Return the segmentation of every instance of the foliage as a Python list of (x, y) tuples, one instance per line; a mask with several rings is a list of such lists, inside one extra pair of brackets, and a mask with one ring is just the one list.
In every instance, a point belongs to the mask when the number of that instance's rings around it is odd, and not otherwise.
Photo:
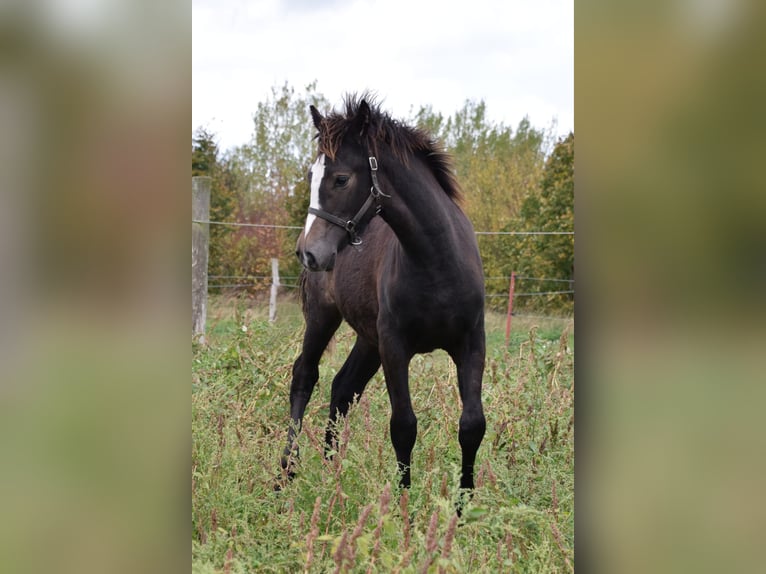
[[(237, 201), (235, 180), (226, 162), (221, 158), (214, 134), (204, 127), (200, 127), (193, 133), (192, 142), (192, 176), (207, 176), (211, 178), (210, 212), (209, 216), (211, 221), (230, 221), (235, 217)], [(210, 230), (208, 274), (214, 276), (227, 274), (228, 269), (226, 262), (228, 258), (227, 248), (234, 229), (226, 226), (211, 225)]]
[(510, 127), (489, 121), (486, 116), (486, 104), (467, 101), (461, 110), (444, 120), (441, 114), (434, 114), (429, 106), (421, 108), (414, 118), (421, 127), (428, 129), (441, 140), (454, 156), (456, 171), (466, 197), (466, 210), (477, 230), (499, 230), (518, 218), (521, 202), (529, 191), (538, 185), (542, 171), (546, 136), (542, 131), (534, 129), (527, 118), (522, 119), (515, 132)]
[[(454, 156), (457, 175), (464, 192), (466, 212), (478, 231), (569, 231), (573, 229), (573, 134), (553, 146), (550, 132), (533, 127), (526, 117), (515, 128), (489, 120), (485, 102), (466, 101), (461, 109), (446, 117), (429, 106), (421, 106), (408, 121), (429, 130)], [(317, 90), (315, 81), (300, 94), (287, 84), (273, 88), (269, 99), (256, 105), (251, 142), (228, 151), (218, 160), (204, 137), (193, 155), (193, 171), (212, 162), (224, 204), (214, 215), (221, 220), (302, 227), (307, 211), (309, 197), (306, 172), (315, 152), (314, 129), (308, 110), (310, 103), (325, 111), (331, 106)], [(573, 236), (479, 235), (478, 240), (484, 266), (489, 306), (505, 307), (509, 276), (515, 271), (518, 275), (538, 278), (571, 279), (573, 274)], [(269, 285), (270, 257), (279, 257), (282, 276), (298, 276), (298, 262), (292, 255), (299, 230), (242, 227), (211, 230), (215, 246), (211, 245), (211, 275), (246, 276), (255, 293)], [(516, 301), (515, 308), (571, 313), (572, 297), (553, 296), (545, 297), (522, 297)], [(519, 283), (520, 291), (568, 291), (568, 283)]]
[[(541, 231), (574, 231), (574, 134), (570, 133), (556, 144), (552, 153), (547, 160), (541, 184), (529, 193), (522, 204), (520, 221), (523, 229)], [(574, 239), (571, 234), (534, 237), (517, 245), (514, 254), (518, 262), (518, 273), (545, 278), (574, 280)], [(537, 297), (538, 308), (560, 311), (572, 309), (573, 294)], [(535, 288), (541, 291), (553, 291), (572, 290), (573, 284), (550, 282), (535, 283)]]
[(210, 307), (209, 345), (194, 347), (192, 377), (192, 556), (194, 572), (463, 572), (486, 571), (552, 573), (573, 571), (574, 508), (573, 499), (573, 340), (570, 321), (546, 321), (544, 325), (517, 318), (509, 350), (504, 349), (504, 318), (490, 314), (487, 318), (488, 354), (483, 390), (488, 429), (477, 459), (477, 489), (459, 521), (453, 507), (458, 495), (460, 451), (457, 434), (459, 398), (454, 367), (444, 352), (415, 356), (410, 367), (413, 406), (420, 422), (413, 458), (413, 487), (404, 495), (396, 491), (396, 463), (388, 432), (389, 404), (380, 372), (372, 379), (365, 394), (338, 425), (340, 440), (332, 461), (323, 457), (323, 440), (331, 378), (338, 372), (354, 341), (353, 333), (344, 325), (320, 366), (320, 380), (308, 408), (300, 439), (301, 457), (296, 478), (280, 492), (273, 491), (289, 417), (288, 397), (292, 361), (301, 348), (302, 320), (297, 304), (285, 305), (276, 324), (268, 324), (265, 309), (248, 307), (245, 303), (213, 298)]
[(194, 133), (192, 139), (192, 176), (211, 176), (218, 161), (218, 147), (215, 141), (215, 136), (207, 129), (203, 127), (199, 127)]
[[(306, 181), (306, 166), (314, 152), (313, 129), (308, 109), (310, 103), (324, 108), (328, 105), (321, 94), (316, 93), (316, 83), (311, 83), (301, 95), (286, 83), (280, 88), (273, 88), (267, 100), (259, 103), (253, 116), (253, 135), (248, 143), (228, 151), (214, 163), (219, 167), (212, 177), (231, 194), (230, 211), (215, 211), (216, 220), (262, 225), (301, 226), (308, 206), (308, 189)], [(272, 257), (280, 258), (280, 272), (288, 276), (298, 274), (298, 263), (294, 257), (283, 257), (293, 253), (298, 230), (250, 226), (226, 227), (214, 249), (212, 244), (214, 231), (211, 227), (210, 275), (238, 278), (235, 283), (250, 282), (255, 292), (266, 286), (271, 272), (270, 261)], [(199, 156), (212, 155), (208, 146), (199, 145), (197, 155), (193, 157), (193, 173), (200, 163)]]
[[(467, 101), (461, 110), (447, 118), (433, 112), (432, 107), (422, 107), (415, 115), (416, 122), (442, 140), (454, 156), (457, 173), (466, 197), (466, 210), (476, 230), (502, 232), (532, 230), (572, 230), (573, 187), (564, 185), (565, 179), (572, 183), (573, 155), (563, 157), (558, 145), (554, 151), (555, 163), (545, 162), (550, 136), (543, 131), (532, 127), (527, 117), (521, 120), (515, 131), (506, 125), (493, 123), (486, 116), (485, 102)], [(573, 260), (573, 244), (570, 237), (552, 239), (546, 236), (487, 235), (479, 237), (490, 307), (500, 307), (507, 304), (507, 298), (501, 295), (507, 292), (511, 272), (537, 278), (570, 278), (572, 273), (561, 268)], [(516, 308), (535, 308), (558, 312), (572, 311), (567, 299), (555, 295), (545, 298), (521, 298), (516, 303)], [(561, 291), (563, 282), (524, 284), (525, 291)]]
[[(314, 128), (310, 118), (309, 105), (324, 107), (329, 106), (323, 96), (316, 91), (316, 81), (306, 86), (304, 93), (298, 94), (286, 83), (280, 88), (272, 88), (271, 96), (264, 102), (260, 102), (253, 117), (254, 131), (250, 142), (235, 149), (231, 155), (241, 174), (247, 200), (242, 206), (240, 220), (253, 223), (302, 227), (308, 208), (308, 186), (306, 177), (307, 167), (315, 152), (313, 140)], [(298, 263), (294, 257), (282, 257), (294, 252), (298, 231), (281, 229), (241, 230), (242, 235), (258, 238), (259, 248), (269, 257), (281, 257), (282, 270), (289, 275), (298, 275)]]

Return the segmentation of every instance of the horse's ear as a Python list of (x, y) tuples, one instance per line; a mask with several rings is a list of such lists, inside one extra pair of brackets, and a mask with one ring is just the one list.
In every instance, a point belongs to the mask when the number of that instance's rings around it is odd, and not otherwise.
[(355, 124), (358, 129), (356, 130), (360, 137), (365, 137), (370, 121), (370, 116), (371, 112), (368, 104), (365, 99), (362, 99), (358, 107), (357, 114), (355, 118)]
[(322, 115), (314, 105), (310, 105), (310, 111), (312, 118), (314, 124), (317, 130), (321, 130), (321, 126), (324, 119)]

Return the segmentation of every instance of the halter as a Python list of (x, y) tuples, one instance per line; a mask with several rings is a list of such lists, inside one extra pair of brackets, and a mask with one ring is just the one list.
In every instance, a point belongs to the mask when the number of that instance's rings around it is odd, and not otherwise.
[(320, 209), (309, 207), (308, 212), (344, 229), (348, 232), (349, 236), (350, 244), (356, 246), (362, 244), (362, 240), (356, 231), (357, 226), (372, 206), (375, 204), (375, 215), (379, 214), (382, 208), (381, 197), (391, 198), (391, 196), (382, 192), (379, 185), (377, 177), (377, 172), (378, 168), (377, 161), (375, 156), (369, 156), (369, 161), (372, 183), (370, 194), (363, 205), (352, 219), (346, 220)]

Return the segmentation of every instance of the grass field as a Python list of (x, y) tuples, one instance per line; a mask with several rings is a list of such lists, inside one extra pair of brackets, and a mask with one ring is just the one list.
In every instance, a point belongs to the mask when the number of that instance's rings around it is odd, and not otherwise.
[(354, 334), (344, 323), (320, 364), (320, 379), (306, 413), (300, 439), (301, 457), (296, 478), (281, 492), (273, 491), (289, 420), (289, 387), (292, 363), (299, 353), (304, 327), (298, 303), (281, 301), (278, 320), (269, 325), (264, 307), (252, 307), (244, 300), (218, 298), (210, 301), (207, 346), (193, 346), (192, 389), (192, 570), (197, 573), (230, 572), (573, 572), (574, 563), (574, 435), (573, 319), (514, 317), (510, 348), (505, 348), (505, 317), (487, 314), (488, 349), (483, 398), (488, 428), (477, 458), (476, 491), (459, 520), (453, 507), (458, 494), (460, 451), (457, 434), (460, 404), (454, 367), (444, 351), (414, 357), (410, 367), (410, 385), (419, 431), (412, 459), (412, 489), (402, 494), (397, 491), (396, 461), (388, 434), (389, 405), (381, 370), (339, 426), (340, 440), (335, 458), (325, 460), (322, 446), (329, 405), (330, 383), (353, 345)]

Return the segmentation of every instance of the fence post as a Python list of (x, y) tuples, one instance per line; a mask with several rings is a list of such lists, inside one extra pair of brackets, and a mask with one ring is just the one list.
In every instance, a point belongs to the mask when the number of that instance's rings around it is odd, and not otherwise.
[(199, 342), (205, 344), (205, 330), (207, 303), (208, 274), (209, 232), (209, 223), (194, 223), (194, 221), (208, 222), (209, 220), (211, 178), (206, 176), (192, 177), (192, 313), (192, 332), (194, 337), (199, 336)]
[(279, 279), (278, 258), (271, 258), (272, 270), (272, 282), (270, 295), (269, 314), (269, 322), (273, 323), (276, 319), (277, 309), (277, 296), (278, 288), (280, 284)]
[(506, 341), (506, 348), (508, 348), (509, 344), (511, 325), (512, 308), (514, 292), (515, 288), (515, 272), (511, 272), (510, 280), (507, 317), (506, 332), (505, 343)]

